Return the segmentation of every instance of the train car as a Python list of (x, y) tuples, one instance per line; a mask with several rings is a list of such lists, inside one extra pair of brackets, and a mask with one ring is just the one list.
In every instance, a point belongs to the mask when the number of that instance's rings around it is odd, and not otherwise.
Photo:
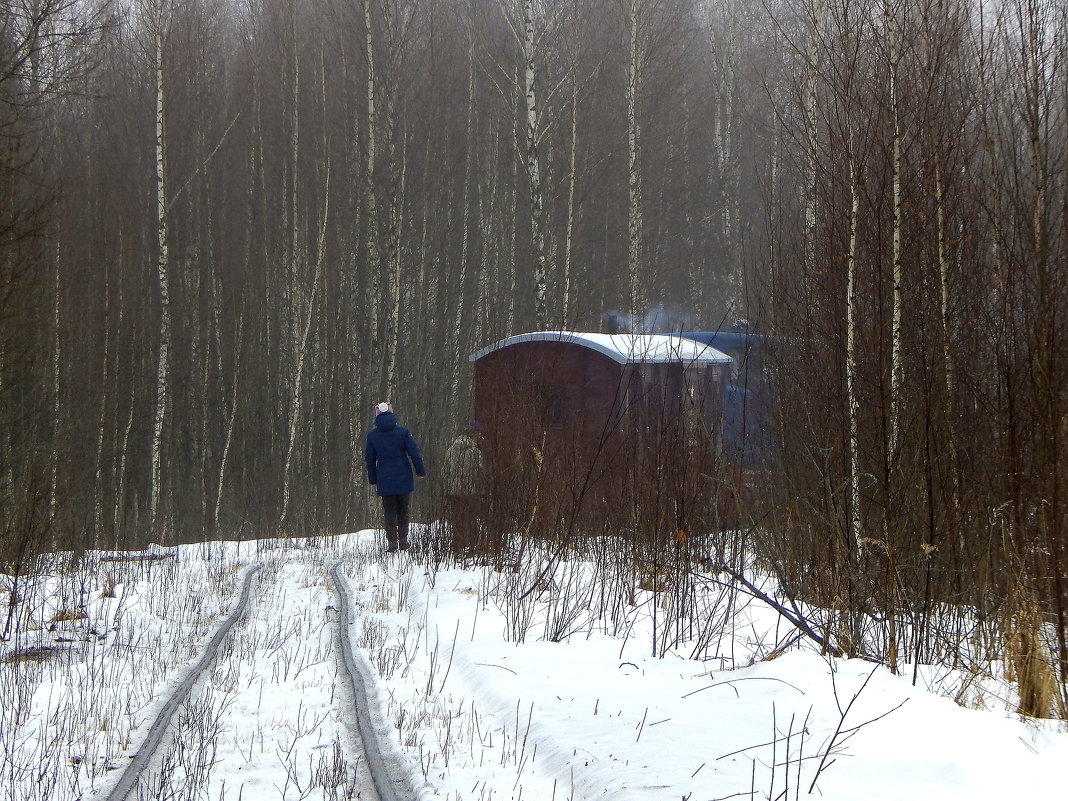
[(556, 525), (562, 519), (621, 526), (637, 487), (646, 487), (650, 475), (666, 495), (708, 493), (710, 478), (723, 451), (723, 418), (733, 364), (730, 356), (696, 339), (664, 334), (614, 334), (550, 331), (512, 335), (470, 355), (474, 368), (472, 410), (482, 429), (491, 491), (497, 510), (510, 525), (524, 527), (537, 515)]
[(725, 390), (722, 430), (724, 458), (731, 471), (731, 491), (740, 512), (753, 513), (759, 508), (778, 460), (778, 452), (773, 434), (775, 402), (772, 384), (768, 377), (767, 362), (771, 351), (778, 343), (778, 339), (751, 332), (745, 323), (738, 323), (728, 329), (719, 331), (699, 331), (681, 332), (680, 336), (719, 350), (731, 357), (731, 375)]

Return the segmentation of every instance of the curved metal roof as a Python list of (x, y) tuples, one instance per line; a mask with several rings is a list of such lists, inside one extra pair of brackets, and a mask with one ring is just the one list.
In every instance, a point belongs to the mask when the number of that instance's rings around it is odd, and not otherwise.
[(677, 335), (655, 334), (611, 334), (556, 331), (526, 333), (509, 337), (474, 352), (468, 358), (471, 363), (488, 354), (509, 346), (526, 342), (559, 342), (581, 346), (601, 353), (619, 364), (684, 362), (706, 364), (728, 363), (732, 360), (728, 355), (703, 343)]

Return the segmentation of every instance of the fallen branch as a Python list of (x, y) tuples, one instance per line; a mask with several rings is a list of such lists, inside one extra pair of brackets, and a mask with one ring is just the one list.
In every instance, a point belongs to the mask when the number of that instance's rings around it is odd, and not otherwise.
[(820, 635), (814, 630), (797, 610), (790, 610), (761, 590), (739, 573), (727, 566), (722, 565), (718, 568), (747, 589), (752, 595), (768, 604), (800, 631), (820, 645), (825, 652), (835, 657), (843, 657), (843, 652)]

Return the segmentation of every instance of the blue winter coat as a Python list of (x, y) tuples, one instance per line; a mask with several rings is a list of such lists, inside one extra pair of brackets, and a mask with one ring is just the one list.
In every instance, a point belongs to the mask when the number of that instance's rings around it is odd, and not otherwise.
[(407, 429), (398, 425), (395, 414), (389, 411), (378, 415), (375, 420), (375, 427), (367, 435), (364, 455), (369, 482), (376, 487), (379, 496), (408, 494), (414, 491), (413, 464), (416, 475), (425, 476), (425, 469), (416, 442)]

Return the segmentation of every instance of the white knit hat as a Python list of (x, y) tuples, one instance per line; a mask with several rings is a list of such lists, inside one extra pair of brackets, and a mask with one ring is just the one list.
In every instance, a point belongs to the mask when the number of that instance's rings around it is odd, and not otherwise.
[(380, 414), (392, 411), (391, 404), (387, 402), (383, 402), (375, 405), (375, 413), (376, 417)]

